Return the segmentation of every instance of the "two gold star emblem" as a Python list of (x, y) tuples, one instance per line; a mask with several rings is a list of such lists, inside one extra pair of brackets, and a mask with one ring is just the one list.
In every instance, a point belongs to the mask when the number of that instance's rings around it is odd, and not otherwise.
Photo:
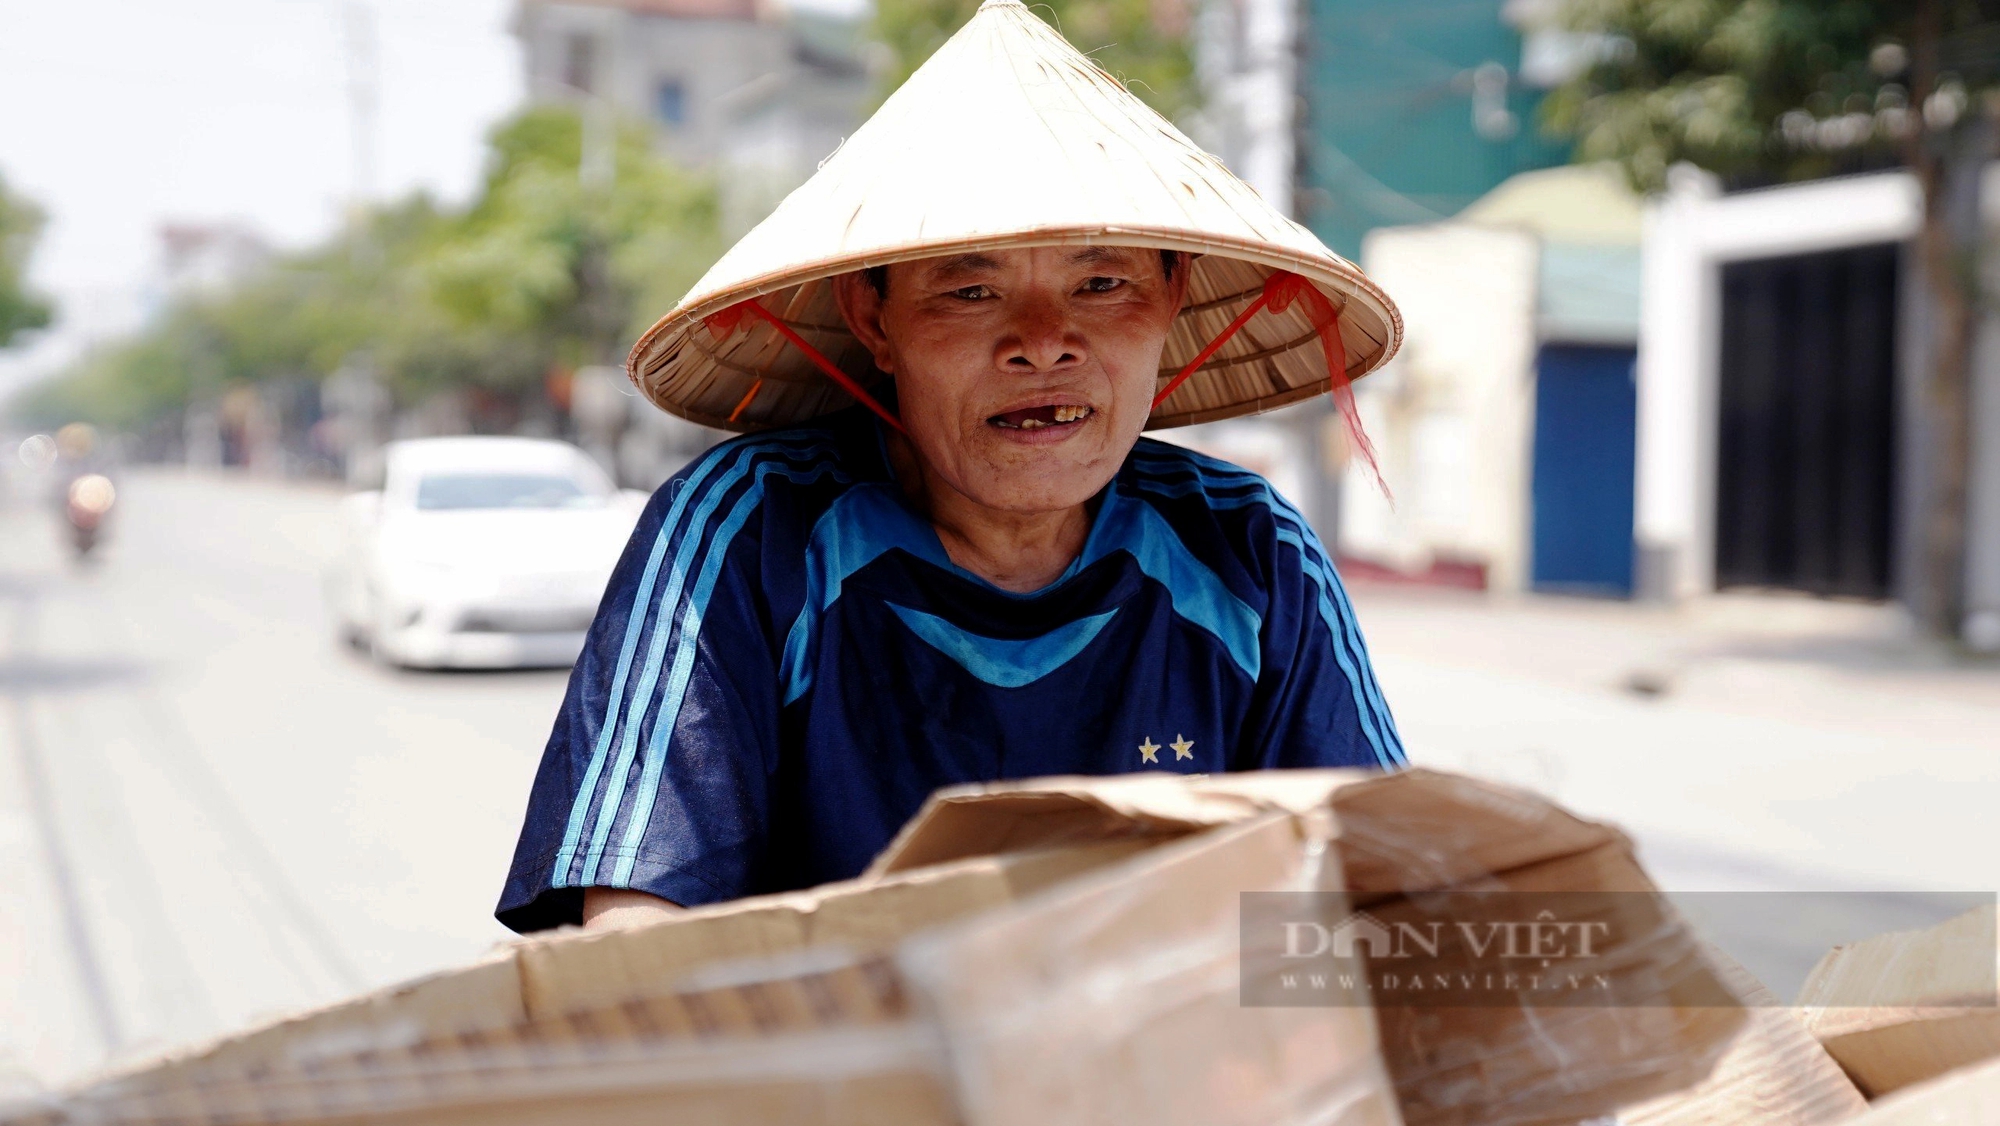
[[(1192, 759), (1193, 742), (1186, 739), (1184, 735), (1177, 733), (1176, 740), (1166, 746), (1174, 750), (1176, 760)], [(1159, 744), (1154, 744), (1148, 735), (1138, 747), (1143, 763), (1158, 763), (1158, 753), (1162, 748)]]

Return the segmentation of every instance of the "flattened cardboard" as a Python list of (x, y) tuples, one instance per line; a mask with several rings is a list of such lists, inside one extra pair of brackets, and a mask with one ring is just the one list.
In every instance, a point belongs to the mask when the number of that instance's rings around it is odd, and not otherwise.
[(1025, 848), (1134, 837), (1169, 838), (1276, 810), (1302, 815), (1332, 803), (1338, 814), (1349, 889), (1359, 901), (1446, 886), (1483, 874), (1582, 851), (1622, 836), (1613, 828), (1576, 817), (1536, 795), (1437, 771), (1414, 769), (1391, 775), (1351, 770), (1285, 770), (1216, 775), (1189, 780), (1161, 773), (1098, 777), (1065, 777), (942, 789), (932, 796), (868, 869), (872, 877), (955, 859)]
[(1786, 1006), (1746, 969), (1712, 946), (1704, 952), (1724, 983), (1747, 1004), (1747, 1022), (1707, 1078), (1684, 1091), (1627, 1108), (1617, 1115), (1618, 1126), (1707, 1126), (1714, 1123), (1758, 1123), (1764, 1126), (1825, 1126), (1848, 1121), (1868, 1109), (1865, 1098), (1806, 1029), (1800, 1013)]
[(1279, 771), (1217, 776), (1173, 785), (1161, 777), (1063, 778), (938, 792), (870, 869), (880, 873), (1002, 845), (1172, 835), (1270, 810), (1334, 809), (1338, 866), (1352, 903), (1389, 922), (1408, 896), (1469, 885), (1606, 893), (1606, 910), (1651, 915), (1623, 931), (1652, 938), (1609, 952), (1629, 967), (1659, 976), (1652, 1003), (1593, 1009), (1407, 1007), (1376, 1000), (1382, 1046), (1406, 1122), (1414, 1126), (1577, 1121), (1692, 1085), (1706, 1076), (1746, 1018), (1678, 918), (1669, 916), (1618, 830), (1579, 818), (1534, 794), (1421, 768), (1392, 775), (1347, 771)]
[[(517, 941), (466, 969), (444, 972), (242, 1033), (99, 1081), (76, 1101), (90, 1115), (131, 1123), (389, 1121), (394, 1116), (425, 1124), (467, 1114), (492, 1122), (559, 1121), (583, 1094), (606, 1084), (607, 1114), (623, 1098), (621, 1082), (689, 1107), (690, 1121), (771, 1122), (758, 1107), (785, 1105), (789, 1122), (844, 1126), (886, 1121), (956, 1123), (956, 1115), (883, 1117), (886, 1107), (951, 1106), (933, 1030), (911, 1022), (899, 983), (878, 955), (903, 932), (994, 907), (1099, 865), (1115, 864), (1139, 851), (1139, 843), (1108, 842), (1078, 848), (969, 859), (870, 885), (852, 881), (808, 892), (757, 898), (704, 908), (653, 926), (606, 932), (568, 930)], [(697, 969), (749, 957), (775, 959), (765, 980), (700, 981)], [(835, 943), (802, 963), (784, 964), (817, 940)]]
[(676, 986), (690, 971), (722, 961), (778, 958), (812, 946), (832, 946), (845, 953), (879, 951), (924, 928), (995, 908), (1095, 867), (1117, 863), (1144, 849), (1145, 841), (1099, 841), (1077, 846), (1030, 850), (1002, 856), (974, 856), (882, 881), (847, 881), (804, 892), (746, 899), (705, 908), (669, 922), (625, 930), (573, 932), (555, 940), (526, 940), (515, 947), (521, 975), (524, 1010), (535, 1018), (608, 1008)]
[(1965, 1066), (2000, 1056), (2000, 996), (1996, 996), (1996, 916), (1989, 905), (1925, 930), (1894, 932), (1831, 950), (1810, 974), (1798, 997), (1808, 1028), (1871, 1100)]
[(1368, 775), (1350, 770), (1266, 771), (1190, 779), (1160, 771), (1103, 777), (1071, 776), (949, 787), (935, 792), (867, 869), (865, 879), (973, 856), (1113, 839), (1165, 840), (1277, 810), (1301, 814), (1323, 807), (1332, 791)]
[[(1234, 897), (1270, 878), (1298, 887), (1312, 840), (1323, 863), (1327, 820), (1275, 814), (1147, 853), (1144, 839), (1111, 840), (1071, 849), (967, 860), (890, 877), (706, 909), (644, 929), (570, 933), (521, 941), (484, 965), (499, 999), (436, 986), (435, 1004), (407, 1012), (388, 996), (314, 1014), (91, 1089), (71, 1104), (78, 1121), (332, 1124), (367, 1121), (419, 1126), (476, 1121), (504, 1126), (574, 1121), (707, 1123), (713, 1126), (1037, 1126), (1090, 1121), (1076, 1104), (1030, 1120), (1015, 1106), (980, 1107), (961, 1087), (956, 1061), (978, 1055), (1011, 1074), (1023, 1071), (1010, 1055), (1067, 1039), (1062, 1060), (1103, 1105), (1144, 1105), (1162, 1122), (1229, 1122), (1222, 1108), (1249, 1105), (1244, 1090), (1289, 1092), (1302, 1100), (1300, 1120), (1357, 1126), (1396, 1126), (1394, 1098), (1381, 1074), (1372, 1020), (1364, 1009), (1299, 1030), (1300, 1016), (1235, 1007)], [(907, 935), (941, 927), (976, 945), (982, 931), (1036, 905), (1074, 886), (1079, 897), (1055, 913), (1071, 924), (1096, 911), (1108, 933), (1144, 934), (1167, 965), (1192, 965), (1197, 973), (1122, 993), (1104, 988), (1128, 969), (1124, 945), (1061, 948), (1045, 926), (1034, 972), (1015, 976), (1053, 998), (1097, 997), (1096, 1021), (1002, 1034), (999, 1009), (937, 1005), (911, 989), (893, 950)], [(1178, 1063), (1161, 1043), (1106, 1036), (1122, 1003), (1156, 1002), (1177, 986), (1183, 1018), (1143, 1024), (1183, 1039)], [(291, 1056), (302, 1035), (309, 1044), (348, 1044), (349, 1053), (320, 1052), (303, 1068)], [(1005, 943), (972, 966), (975, 975), (1008, 972)]]
[(1865, 1113), (1851, 1120), (1850, 1126), (1989, 1126), (2000, 1121), (2000, 1058), (1957, 1070), (1922, 1083), (1911, 1085), (1872, 1104)]
[[(1622, 838), (1587, 851), (1486, 876), (1480, 889), (1510, 892), (1562, 892), (1569, 918), (1608, 921), (1607, 937), (1594, 959), (1568, 963), (1579, 974), (1603, 973), (1621, 986), (1615, 1001), (1604, 1005), (1525, 1004), (1452, 1007), (1405, 1003), (1378, 991), (1376, 1007), (1388, 1064), (1409, 1126), (1490, 1126), (1581, 1121), (1612, 1115), (1619, 1107), (1694, 1085), (1706, 1078), (1747, 1018), (1701, 954), (1699, 943), (1659, 896), (1642, 894), (1653, 890)], [(1385, 924), (1418, 923), (1451, 911), (1449, 892), (1437, 896), (1379, 901), (1367, 911)], [(1446, 944), (1438, 958), (1403, 959), (1393, 965), (1399, 974), (1459, 976), (1464, 952)]]
[[(1237, 1004), (1238, 897), (1242, 891), (1352, 888), (1393, 913), (1401, 895), (1480, 882), (1586, 890), (1650, 889), (1620, 834), (1523, 793), (1424, 770), (1390, 777), (1319, 771), (1203, 779), (1068, 779), (941, 795), (863, 881), (704, 909), (645, 929), (525, 939), (478, 966), (292, 1020), (96, 1087), (75, 1104), (89, 1117), (130, 1123), (390, 1121), (402, 1126), (479, 1121), (514, 1126), (586, 1112), (598, 1121), (827, 1126), (1027, 1126), (1140, 1121), (1201, 1126), (1289, 1122), (1394, 1126), (1400, 1102), (1410, 1123), (1575, 1121), (1694, 1081), (1742, 1021), (1740, 1009), (1693, 1009), (1680, 1002), (1714, 975), (1680, 960), (1685, 935), (1666, 919), (1651, 947), (1626, 952), (1660, 977), (1659, 1005), (1574, 1011), (1428, 1010), (1377, 1014), (1366, 1008), (1254, 1008)], [(1063, 850), (987, 858), (972, 852), (1054, 844)]]
[(1626, 838), (1614, 827), (1581, 819), (1538, 795), (1470, 778), (1429, 770), (1412, 770), (1393, 775), (1367, 775), (1335, 790), (1332, 797), (1339, 824), (1339, 844), (1349, 892), (1362, 907), (1390, 896), (1407, 895), (1462, 884), (1486, 875), (1589, 851)]
[(948, 1031), (948, 1052), (970, 1123), (1146, 1123), (1161, 1126), (1267, 1126), (1274, 1123), (1333, 1121), (1361, 1126), (1398, 1123), (1395, 1099), (1382, 1068), (1373, 1016), (1365, 1007), (1317, 1009), (1250, 1008), (1239, 1004), (1238, 905), (1244, 889), (1338, 886), (1337, 861), (1296, 817), (1276, 812), (1153, 850), (1140, 873), (1099, 871), (996, 918), (946, 927), (906, 945), (899, 962)]

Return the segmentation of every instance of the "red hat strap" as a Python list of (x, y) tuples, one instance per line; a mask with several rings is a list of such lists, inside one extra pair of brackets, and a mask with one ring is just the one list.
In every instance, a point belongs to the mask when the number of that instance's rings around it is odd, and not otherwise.
[(1340, 331), (1339, 311), (1330, 300), (1305, 278), (1289, 271), (1276, 271), (1267, 279), (1260, 294), (1220, 332), (1158, 392), (1151, 405), (1156, 409), (1262, 309), (1280, 313), (1302, 299), (1322, 348), (1329, 375), (1329, 389), (1346, 424), (1351, 444), (1386, 497), (1389, 493), (1380, 472), (1373, 446), (1365, 431), (1346, 370), (1346, 352)]
[[(851, 396), (899, 432), (907, 433), (899, 419), (885, 408), (845, 372), (800, 336), (784, 321), (766, 309), (753, 298), (735, 304), (705, 318), (704, 323), (717, 339), (726, 339), (741, 323), (746, 314), (754, 314), (770, 324), (811, 362)], [(731, 413), (729, 421), (734, 422), (756, 396), (763, 382), (760, 378)]]
[[(1159, 391), (1151, 404), (1155, 410), (1260, 311), (1283, 312), (1296, 301), (1303, 301), (1309, 318), (1320, 341), (1329, 376), (1329, 389), (1346, 424), (1352, 445), (1386, 496), (1388, 491), (1380, 473), (1373, 447), (1364, 429), (1346, 371), (1346, 353), (1339, 326), (1339, 309), (1303, 276), (1286, 271), (1275, 271), (1266, 281), (1260, 294), (1241, 312)], [(717, 339), (727, 339), (749, 314), (765, 321), (848, 394), (895, 429), (907, 434), (901, 422), (853, 379), (782, 320), (753, 299), (744, 300), (704, 318), (704, 323)], [(759, 378), (730, 413), (729, 422), (735, 422), (760, 393), (764, 381)]]

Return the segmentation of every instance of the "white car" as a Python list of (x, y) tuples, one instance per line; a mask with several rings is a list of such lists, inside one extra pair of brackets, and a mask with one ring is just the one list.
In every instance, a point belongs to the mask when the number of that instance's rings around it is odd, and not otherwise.
[(342, 502), (343, 546), (328, 586), (342, 636), (391, 665), (440, 668), (554, 667), (574, 663), (613, 569), (645, 503), (646, 494), (620, 490), (584, 452), (564, 442), (506, 437), (453, 437), (392, 442), (384, 452), (383, 488), (351, 495)]

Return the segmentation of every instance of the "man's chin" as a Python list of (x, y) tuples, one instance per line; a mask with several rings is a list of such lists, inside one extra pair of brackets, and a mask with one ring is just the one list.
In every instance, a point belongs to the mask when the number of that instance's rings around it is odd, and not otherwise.
[(1117, 471), (1117, 464), (1111, 464), (1107, 470), (1097, 464), (1085, 462), (1060, 466), (1038, 465), (1010, 471), (1002, 470), (985, 472), (966, 496), (987, 509), (1021, 515), (1061, 512), (1080, 506), (1098, 493)]
[(1110, 441), (1099, 423), (1062, 441), (1022, 443), (986, 431), (962, 435), (962, 445), (939, 467), (956, 492), (986, 509), (1020, 515), (1060, 512), (1078, 507), (1096, 495), (1117, 473), (1133, 443)]

